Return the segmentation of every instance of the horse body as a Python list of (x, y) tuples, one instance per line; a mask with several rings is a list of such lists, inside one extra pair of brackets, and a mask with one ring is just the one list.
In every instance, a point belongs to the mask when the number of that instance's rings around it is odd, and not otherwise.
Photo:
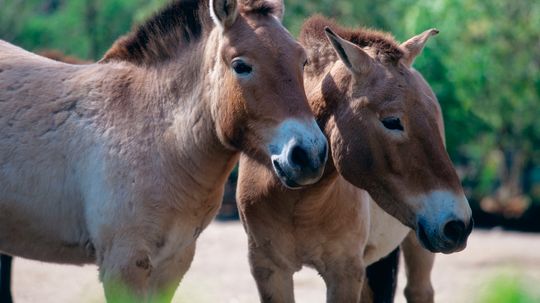
[[(356, 302), (360, 300), (366, 266), (385, 256), (403, 241), (409, 279), (405, 294), (410, 301), (431, 302), (433, 297), (429, 274), (433, 261), (433, 251), (449, 253), (463, 249), (472, 225), (470, 211), (457, 177), (444, 147), (444, 132), (440, 108), (433, 93), (425, 81), (411, 66), (431, 32), (416, 36), (399, 46), (386, 34), (364, 30), (347, 30), (319, 16), (306, 21), (299, 39), (306, 49), (310, 63), (305, 71), (305, 87), (311, 107), (330, 141), (332, 161), (328, 161), (324, 176), (317, 184), (295, 191), (286, 189), (262, 166), (245, 154), (241, 156), (237, 195), (241, 216), (248, 234), (251, 267), (262, 302), (294, 302), (292, 275), (304, 265), (315, 267), (327, 284), (327, 302)], [(338, 29), (340, 36), (329, 30), (328, 26)], [(418, 239), (411, 232), (412, 228), (418, 233)], [(419, 246), (418, 240), (431, 252)], [(418, 266), (421, 272), (410, 268)]]
[[(121, 64), (76, 66), (65, 65), (22, 53), (18, 56), (3, 56), (1, 68), (7, 80), (2, 82), (7, 92), (12, 92), (0, 106), (3, 112), (12, 114), (3, 117), (2, 147), (3, 167), (1, 171), (2, 195), (1, 203), (3, 228), (2, 239), (8, 253), (41, 260), (76, 263), (96, 261), (92, 239), (107, 239), (107, 229), (116, 230), (120, 227), (114, 225), (126, 212), (140, 226), (162, 220), (164, 214), (178, 221), (191, 225), (196, 222), (189, 234), (195, 234), (195, 228), (203, 228), (218, 207), (221, 189), (210, 187), (225, 178), (235, 158), (230, 151), (209, 146), (197, 146), (195, 140), (189, 136), (174, 138), (170, 128), (187, 126), (175, 125), (175, 121), (190, 121), (189, 116), (196, 108), (173, 112), (174, 104), (156, 104), (147, 108), (137, 108), (137, 104), (112, 104), (108, 106), (124, 106), (122, 113), (110, 118), (111, 109), (101, 103), (111, 97), (108, 89), (115, 87), (136, 86), (145, 81), (160, 81), (160, 79), (150, 79), (135, 68)], [(163, 171), (183, 165), (188, 159), (195, 165), (208, 165), (206, 178), (195, 180), (177, 173), (172, 175)], [(39, 66), (44, 74), (30, 72), (20, 68), (17, 59), (33, 67)], [(156, 226), (156, 233), (151, 238), (166, 237), (170, 226)], [(208, 141), (208, 129), (197, 129), (202, 142)], [(143, 91), (147, 95), (160, 101), (159, 95), (153, 92)], [(34, 77), (47, 79), (36, 88)], [(130, 205), (137, 197), (146, 204)], [(208, 205), (190, 204), (200, 200), (208, 201)], [(195, 157), (193, 152), (185, 147), (201, 149)], [(11, 73), (28, 75), (28, 79), (20, 76), (14, 78)], [(174, 157), (167, 153), (176, 152), (176, 145), (181, 151)], [(70, 92), (59, 99), (56, 92)], [(110, 204), (117, 200), (127, 205)], [(16, 91), (9, 87), (22, 87)], [(125, 94), (138, 94), (135, 90)], [(183, 245), (189, 245), (193, 238)]]
[[(238, 200), (240, 213), (248, 234), (249, 244), (249, 256), (252, 273), (257, 283), (262, 302), (294, 302), (293, 291), (293, 274), (305, 265), (315, 268), (327, 283), (329, 297), (338, 302), (353, 302), (355, 297), (334, 297), (330, 294), (344, 294), (346, 289), (353, 289), (360, 292), (363, 272), (355, 270), (362, 265), (362, 247), (366, 245), (367, 236), (369, 232), (369, 220), (364, 220), (365, 213), (369, 213), (369, 201), (361, 198), (367, 193), (358, 190), (352, 185), (341, 178), (324, 176), (321, 187), (291, 191), (285, 190), (274, 179), (262, 172), (263, 168), (245, 156), (241, 156), (240, 164)], [(340, 277), (329, 276), (337, 272), (342, 273)], [(257, 177), (253, 178), (254, 171)], [(325, 170), (329, 172), (328, 166)]]
[[(249, 255), (252, 273), (257, 282), (262, 302), (294, 302), (292, 275), (305, 265), (316, 269), (326, 282), (328, 290), (327, 297), (328, 302), (356, 302), (362, 288), (363, 272), (362, 268), (369, 266), (387, 255), (402, 243), (412, 230), (385, 212), (376, 204), (366, 191), (358, 188), (348, 182), (329, 167), (325, 169), (327, 173), (316, 186), (293, 191), (284, 190), (277, 180), (268, 174), (262, 173), (263, 168), (243, 154), (240, 161), (239, 180), (239, 209), (249, 238)], [(414, 278), (425, 275), (425, 271), (411, 275), (407, 287), (412, 288), (419, 288), (418, 292), (430, 291), (431, 287), (429, 274), (420, 281)], [(408, 249), (407, 254), (416, 253), (424, 248), (416, 247)], [(418, 260), (414, 263), (409, 261), (408, 266), (417, 266), (424, 260)], [(429, 302), (429, 296), (427, 300), (417, 302)], [(426, 261), (430, 259), (429, 252)]]
[[(136, 32), (118, 40), (100, 63), (78, 66), (65, 64), (42, 58), (5, 43), (0, 42), (0, 125), (4, 130), (0, 137), (0, 250), (9, 254), (45, 261), (77, 264), (97, 262), (108, 299), (114, 300), (123, 296), (139, 300), (169, 300), (193, 258), (196, 239), (218, 211), (226, 179), (243, 151), (270, 165), (270, 158), (278, 160), (283, 181), (301, 185), (315, 182), (321, 174), (327, 151), (325, 139), (312, 118), (302, 87), (302, 50), (279, 23), (280, 2), (248, 1), (240, 2), (224, 0), (207, 3), (199, 1), (177, 1)], [(302, 164), (287, 160), (291, 147), (303, 152)], [(280, 51), (258, 49), (269, 43), (279, 43)], [(268, 69), (257, 56), (262, 56), (273, 64)]]

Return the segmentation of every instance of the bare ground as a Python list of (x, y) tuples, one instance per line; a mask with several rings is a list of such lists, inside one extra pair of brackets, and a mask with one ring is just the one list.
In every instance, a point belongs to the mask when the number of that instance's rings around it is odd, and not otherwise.
[[(486, 288), (487, 281), (502, 273), (509, 273), (526, 281), (532, 285), (540, 285), (540, 235), (505, 232), (496, 231), (476, 231), (471, 235), (468, 248), (463, 252), (451, 255), (438, 255), (433, 274), (433, 281), (436, 294), (436, 302), (444, 303), (465, 302), (474, 302), (480, 292)], [(258, 301), (255, 285), (250, 275), (247, 259), (247, 243), (245, 234), (240, 223), (224, 223), (214, 222), (200, 237), (195, 259), (175, 297), (174, 302), (187, 302), (202, 303), (213, 302), (236, 303), (249, 303)], [(104, 302), (103, 292), (98, 280), (97, 268), (93, 266), (80, 267), (50, 264), (26, 260), (18, 258), (14, 264), (14, 292), (16, 303), (39, 302), (43, 303), (74, 302), (91, 303)], [(319, 276), (312, 269), (305, 269), (295, 275), (295, 295), (298, 303), (310, 303), (325, 302), (325, 287)], [(405, 280), (401, 269), (397, 302), (405, 302), (402, 293)]]

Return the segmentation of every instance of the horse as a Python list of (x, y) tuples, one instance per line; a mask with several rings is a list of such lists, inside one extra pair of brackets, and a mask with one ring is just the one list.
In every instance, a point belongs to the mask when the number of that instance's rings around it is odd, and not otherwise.
[(153, 17), (114, 43), (99, 62), (86, 65), (71, 65), (43, 58), (1, 40), (0, 45), (0, 178), (0, 251), (7, 254), (48, 262), (78, 264), (97, 263), (107, 301), (169, 301), (193, 259), (196, 240), (218, 211), (225, 181), (243, 152), (273, 167), (278, 178), (287, 185), (304, 186), (314, 183), (322, 176), (328, 152), (327, 140), (319, 128), (309, 107), (303, 86), (303, 69), (306, 58), (304, 49), (281, 24), (284, 6), (279, 0), (178, 0), (172, 2)]
[[(327, 288), (327, 302), (358, 302), (361, 298), (366, 266), (376, 261), (397, 247), (410, 230), (415, 230), (414, 239), (430, 252), (452, 253), (464, 249), (473, 224), (469, 205), (443, 142), (444, 131), (440, 106), (428, 84), (412, 66), (415, 57), (420, 54), (428, 38), (438, 31), (429, 30), (399, 45), (390, 34), (364, 29), (347, 29), (321, 16), (315, 16), (304, 22), (299, 39), (308, 54), (308, 64), (305, 69), (304, 82), (311, 108), (329, 141), (330, 154), (323, 177), (317, 184), (294, 190), (282, 185), (272, 174), (270, 166), (261, 164), (247, 155), (241, 155), (237, 196), (240, 215), (248, 235), (250, 268), (257, 285), (261, 302), (294, 302), (293, 274), (305, 265), (315, 268), (325, 281)], [(433, 258), (428, 252), (428, 279)], [(412, 269), (407, 273), (418, 276), (422, 273)], [(414, 260), (407, 253), (405, 259)]]

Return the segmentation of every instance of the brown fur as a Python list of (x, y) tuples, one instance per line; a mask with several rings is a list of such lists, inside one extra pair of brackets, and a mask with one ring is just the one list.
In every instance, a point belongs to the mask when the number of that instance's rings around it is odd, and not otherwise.
[[(303, 50), (274, 17), (248, 14), (222, 11), (220, 15), (227, 19), (227, 27), (212, 26), (209, 16), (201, 16), (208, 6), (203, 0), (191, 11), (185, 9), (194, 1), (176, 1), (155, 18), (115, 44), (99, 64), (69, 65), (40, 57), (0, 40), (0, 196), (0, 251), (13, 255), (50, 262), (82, 264), (97, 262), (108, 299), (116, 302), (120, 295), (128, 295), (131, 301), (169, 301), (192, 260), (197, 238), (218, 211), (223, 192), (223, 185), (242, 151), (264, 163), (270, 163), (269, 145), (282, 122), (291, 119), (312, 125), (314, 121), (303, 90), (301, 65), (304, 59)], [(253, 65), (257, 76), (239, 80), (231, 70), (231, 61), (240, 54)], [(319, 129), (309, 128), (310, 133), (324, 138)], [(234, 0), (218, 0), (236, 7)], [(176, 12), (178, 20), (165, 23)], [(199, 20), (189, 19), (196, 12)], [(165, 31), (167, 24), (172, 25), (170, 32)], [(197, 21), (201, 30), (196, 33)]]
[[(421, 200), (424, 194), (440, 191), (464, 198), (459, 180), (444, 148), (442, 115), (435, 96), (421, 75), (402, 62), (406, 53), (388, 34), (363, 30), (344, 30), (322, 17), (314, 17), (304, 24), (300, 40), (306, 48), (310, 64), (306, 67), (304, 83), (311, 107), (330, 142), (332, 161), (328, 161), (324, 176), (319, 183), (304, 189), (292, 191), (283, 187), (269, 171), (248, 156), (241, 156), (237, 197), (241, 216), (248, 234), (250, 264), (257, 283), (262, 302), (294, 302), (292, 275), (304, 265), (315, 267), (327, 284), (327, 302), (356, 302), (360, 300), (365, 266), (384, 256), (397, 247), (410, 230), (401, 224), (417, 229), (417, 216), (432, 204), (436, 205), (441, 201)], [(326, 25), (354, 42), (370, 57), (370, 67), (361, 73), (351, 72), (340, 59), (324, 34)], [(421, 271), (409, 270), (408, 298), (412, 300), (418, 294), (427, 289), (421, 302), (430, 302), (433, 298), (429, 276), (433, 254), (417, 245), (408, 245), (406, 256), (426, 255), (425, 263), (409, 261), (412, 266), (425, 265)], [(389, 116), (400, 116), (405, 132), (388, 131), (379, 120)], [(464, 200), (456, 200), (449, 211), (470, 218), (470, 210)]]

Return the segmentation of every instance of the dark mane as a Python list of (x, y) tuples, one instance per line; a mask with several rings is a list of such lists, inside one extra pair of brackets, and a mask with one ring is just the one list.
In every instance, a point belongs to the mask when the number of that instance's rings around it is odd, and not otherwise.
[(194, 42), (200, 40), (205, 31), (209, 31), (213, 26), (210, 16), (208, 6), (208, 1), (188, 0), (175, 0), (143, 24), (139, 26), (132, 32), (118, 39), (106, 53), (100, 62), (121, 61), (127, 61), (139, 65), (150, 64), (166, 60), (172, 58), (181, 48), (185, 48)]
[(323, 44), (331, 46), (325, 34), (324, 28), (328, 26), (336, 33), (343, 38), (361, 47), (370, 47), (377, 50), (377, 56), (386, 61), (397, 62), (402, 58), (404, 54), (396, 40), (390, 34), (374, 30), (363, 28), (352, 29), (343, 27), (337, 24), (333, 21), (322, 16), (317, 15), (308, 19), (303, 25), (301, 31), (299, 40), (308, 49), (315, 44)]
[(272, 15), (280, 15), (282, 12), (282, 8), (276, 4), (270, 3), (264, 0), (240, 0), (239, 3), (242, 13), (247, 14), (256, 14), (264, 16)]

